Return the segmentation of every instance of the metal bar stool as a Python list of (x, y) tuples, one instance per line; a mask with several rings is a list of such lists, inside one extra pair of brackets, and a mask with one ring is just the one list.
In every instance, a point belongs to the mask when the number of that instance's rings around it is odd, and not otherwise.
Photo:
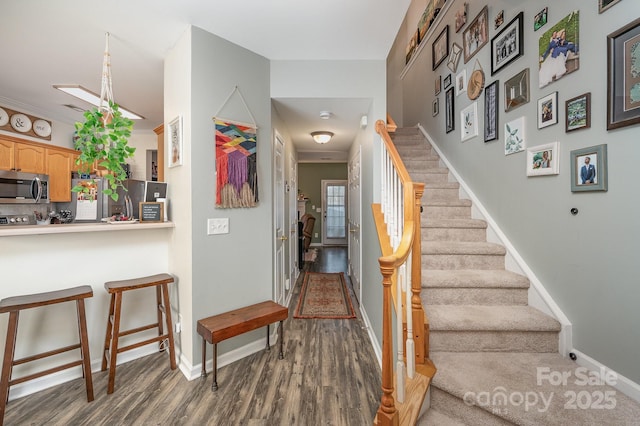
[[(174, 282), (174, 278), (170, 274), (163, 273), (156, 275), (119, 281), (106, 282), (104, 287), (111, 296), (104, 346), (104, 353), (101, 371), (105, 371), (109, 365), (109, 376), (107, 393), (110, 394), (114, 391), (117, 354), (156, 342), (160, 342), (160, 352), (165, 349), (162, 345), (163, 340), (168, 339), (168, 345), (171, 370), (176, 369), (173, 332), (168, 288), (167, 284)], [(140, 327), (124, 331), (120, 331), (120, 323), (122, 299), (124, 291), (146, 288), (147, 287), (156, 286), (157, 316), (157, 322)], [(123, 347), (118, 346), (120, 337), (148, 330), (158, 327), (158, 336)], [(167, 333), (164, 332), (163, 323), (163, 312), (166, 319)]]
[[(82, 366), (86, 387), (87, 399), (89, 403), (94, 400), (85, 309), (84, 299), (93, 296), (93, 289), (86, 285), (56, 291), (5, 298), (0, 301), (0, 313), (10, 312), (0, 384), (0, 426), (3, 422), (4, 415), (10, 387), (14, 385), (63, 370), (78, 366)], [(76, 300), (79, 336), (79, 343), (16, 360), (14, 360), (19, 314), (21, 310), (44, 306)], [(70, 351), (80, 348), (80, 359), (72, 362), (18, 378), (11, 379), (13, 366), (23, 364)]]

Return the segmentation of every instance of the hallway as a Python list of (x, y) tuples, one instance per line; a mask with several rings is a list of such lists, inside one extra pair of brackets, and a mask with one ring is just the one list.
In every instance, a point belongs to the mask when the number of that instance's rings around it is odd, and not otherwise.
[[(179, 370), (169, 370), (164, 354), (152, 355), (118, 366), (115, 394), (106, 395), (106, 372), (93, 373), (95, 402), (86, 403), (84, 380), (78, 379), (8, 403), (4, 423), (8, 425), (38, 424), (57, 425), (174, 425), (178, 424), (193, 425), (350, 425), (371, 424), (380, 400), (380, 369), (358, 310), (358, 318), (351, 320), (293, 319), (291, 315), (296, 306), (303, 276), (301, 272), (290, 305), (290, 316), (285, 322), (285, 359), (278, 360), (278, 350), (261, 351), (218, 370), (219, 391), (211, 392), (211, 374), (206, 381), (199, 379), (187, 381)], [(347, 272), (346, 247), (319, 248), (317, 260), (304, 266), (303, 271), (326, 272)]]

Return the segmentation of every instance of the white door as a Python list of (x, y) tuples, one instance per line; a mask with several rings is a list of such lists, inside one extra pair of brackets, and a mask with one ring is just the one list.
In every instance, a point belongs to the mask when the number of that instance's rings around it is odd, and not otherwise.
[(322, 180), (322, 209), (323, 213), (322, 230), (322, 245), (347, 245), (347, 181), (341, 180)]
[[(299, 273), (298, 256), (298, 240), (297, 236), (298, 230), (298, 217), (297, 194), (297, 161), (294, 155), (291, 153), (289, 164), (290, 171), (289, 200), (289, 213), (290, 223), (289, 246), (289, 253), (290, 257), (289, 266), (290, 273), (289, 274), (289, 287), (292, 287), (296, 281)], [(291, 288), (287, 288), (288, 292)]]
[(284, 143), (276, 131), (274, 141), (274, 175), (273, 179), (274, 185), (274, 251), (275, 255), (274, 276), (274, 298), (277, 303), (284, 304), (285, 300), (285, 247), (284, 242), (288, 239), (284, 221), (285, 203), (284, 156)]
[(354, 291), (359, 302), (361, 299), (361, 257), (360, 234), (361, 210), (360, 162), (361, 160), (360, 147), (357, 152), (350, 160), (348, 166), (348, 222), (349, 234), (348, 238), (349, 244), (349, 273)]

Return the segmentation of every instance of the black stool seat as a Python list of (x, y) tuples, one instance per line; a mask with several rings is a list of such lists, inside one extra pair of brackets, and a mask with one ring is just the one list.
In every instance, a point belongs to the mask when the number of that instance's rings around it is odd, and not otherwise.
[[(93, 401), (94, 397), (90, 363), (90, 359), (84, 299), (94, 296), (91, 286), (84, 285), (55, 291), (10, 297), (0, 300), (0, 313), (9, 313), (8, 329), (0, 382), (0, 425), (2, 425), (10, 387), (14, 385), (77, 366), (82, 366), (88, 401)], [(23, 310), (71, 301), (76, 301), (77, 314), (78, 320), (79, 343), (16, 360), (14, 359), (18, 326), (19, 312)], [(56, 355), (80, 348), (80, 359), (76, 361), (18, 378), (12, 380), (12, 372), (13, 366), (30, 362)]]
[[(160, 351), (164, 350), (163, 342), (168, 339), (168, 345), (171, 369), (177, 369), (175, 358), (174, 341), (168, 288), (168, 284), (174, 282), (174, 277), (166, 273), (117, 281), (106, 282), (104, 286), (106, 291), (111, 295), (104, 346), (101, 371), (105, 371), (109, 367), (109, 374), (107, 394), (113, 393), (115, 385), (115, 376), (117, 360), (117, 354), (156, 342), (160, 344)], [(147, 287), (156, 287), (157, 322), (125, 331), (120, 330), (122, 300), (123, 292)], [(119, 347), (119, 338), (125, 336), (144, 331), (158, 328), (158, 336), (123, 347)], [(164, 332), (163, 315), (166, 322), (167, 332)]]

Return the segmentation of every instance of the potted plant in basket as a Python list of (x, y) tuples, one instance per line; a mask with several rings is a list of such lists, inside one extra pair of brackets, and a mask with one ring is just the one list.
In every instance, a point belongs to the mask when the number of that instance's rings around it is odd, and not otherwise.
[[(108, 188), (104, 190), (104, 194), (109, 196), (115, 201), (119, 200), (117, 191), (119, 187), (126, 189), (121, 182), (127, 178), (127, 173), (124, 167), (125, 160), (133, 156), (135, 149), (127, 144), (133, 127), (133, 121), (123, 116), (116, 103), (109, 101), (108, 108), (95, 108), (84, 112), (84, 122), (75, 122), (75, 129), (76, 136), (75, 149), (81, 152), (76, 162), (80, 167), (79, 171), (83, 174), (90, 174), (96, 166), (105, 168), (104, 177), (108, 182)], [(89, 187), (78, 185), (71, 189), (75, 192), (89, 192)]]

